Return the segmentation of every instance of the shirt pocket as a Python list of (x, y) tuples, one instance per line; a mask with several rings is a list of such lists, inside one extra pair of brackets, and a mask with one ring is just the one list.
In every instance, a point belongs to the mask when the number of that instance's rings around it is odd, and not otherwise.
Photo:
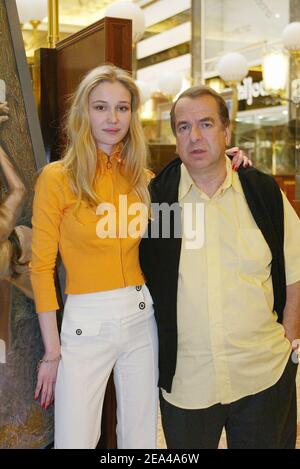
[(69, 335), (76, 337), (86, 337), (99, 336), (102, 325), (101, 321), (96, 320), (82, 319), (84, 320), (69, 318), (71, 317), (64, 317), (62, 324), (61, 333)]
[(238, 243), (239, 265), (240, 272), (245, 274), (266, 273), (269, 275), (269, 267), (272, 260), (272, 257), (270, 249), (262, 233), (259, 229), (251, 228), (240, 228), (238, 232)]

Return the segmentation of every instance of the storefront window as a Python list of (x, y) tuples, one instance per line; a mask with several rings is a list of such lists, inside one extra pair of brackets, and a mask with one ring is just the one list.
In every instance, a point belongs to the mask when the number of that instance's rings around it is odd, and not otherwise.
[[(267, 46), (282, 47), (281, 36), (282, 32), (290, 20), (290, 0), (249, 0), (245, 1), (237, 0), (203, 0), (205, 5), (204, 12), (204, 78), (206, 84), (222, 94), (228, 105), (232, 109), (232, 91), (226, 83), (222, 81), (218, 75), (216, 66), (220, 57), (229, 52), (240, 52), (246, 58), (249, 68), (249, 72), (245, 79), (238, 85), (238, 115), (234, 127), (232, 145), (239, 145), (251, 158), (257, 168), (274, 175), (295, 175), (295, 152), (296, 142), (295, 121), (289, 121), (290, 117), (289, 107), (285, 99), (272, 102), (264, 85), (262, 73), (262, 59)], [(150, 145), (175, 145), (175, 139), (171, 130), (169, 116), (172, 103), (158, 95), (144, 112), (143, 123), (146, 137)]]
[(255, 166), (267, 173), (275, 175), (290, 175), (294, 174), (295, 170), (294, 138), (292, 125), (288, 120), (288, 111), (286, 106), (278, 106), (271, 108), (267, 108), (256, 111), (247, 111), (238, 113), (236, 131), (236, 144), (242, 148), (252, 160)]
[(293, 123), (289, 122), (289, 113), (286, 101), (282, 100), (279, 106), (272, 103), (264, 86), (262, 74), (262, 57), (267, 44), (276, 44), (280, 46), (282, 31), (289, 22), (290, 4), (289, 0), (253, 0), (245, 2), (238, 0), (205, 0), (205, 71), (206, 83), (214, 88), (223, 95), (230, 108), (231, 100), (231, 92), (227, 85), (217, 76), (216, 65), (220, 57), (229, 52), (239, 52), (246, 58), (249, 68), (249, 74), (238, 87), (238, 114), (234, 127), (235, 129), (233, 143), (243, 148), (253, 161), (256, 167), (268, 173), (275, 175), (291, 175), (295, 173), (295, 133), (293, 129)]
[(205, 65), (206, 73), (212, 72), (215, 68), (217, 58), (228, 52), (238, 51), (243, 53), (247, 59), (249, 63), (256, 61), (256, 65), (261, 63), (261, 49), (265, 42), (272, 43), (280, 41), (282, 31), (289, 22), (289, 0), (249, 0), (245, 1), (235, 0), (206, 0), (205, 5)]

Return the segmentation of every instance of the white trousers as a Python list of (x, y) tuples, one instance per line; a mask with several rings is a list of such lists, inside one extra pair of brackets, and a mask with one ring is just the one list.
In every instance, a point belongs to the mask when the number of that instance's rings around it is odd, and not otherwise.
[(108, 379), (113, 369), (117, 403), (117, 441), (119, 449), (156, 448), (158, 393), (157, 333), (151, 296), (146, 286), (138, 286), (103, 292), (68, 296), (65, 307), (61, 333), (61, 361), (59, 365), (55, 393), (55, 449), (90, 449), (95, 448), (100, 437), (103, 400)]

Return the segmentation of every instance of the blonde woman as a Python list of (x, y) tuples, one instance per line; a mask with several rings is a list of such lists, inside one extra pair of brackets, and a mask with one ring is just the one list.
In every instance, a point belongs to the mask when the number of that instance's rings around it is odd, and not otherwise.
[[(107, 381), (113, 369), (117, 401), (117, 434), (118, 448), (156, 448), (158, 366), (157, 361), (157, 334), (152, 301), (140, 268), (138, 250), (140, 239), (132, 228), (132, 208), (139, 202), (144, 209), (144, 222), (147, 222), (150, 199), (148, 191), (149, 173), (145, 170), (147, 150), (138, 116), (140, 100), (138, 89), (128, 73), (113, 66), (105, 65), (91, 71), (83, 80), (76, 91), (67, 122), (68, 147), (62, 160), (45, 166), (36, 184), (33, 212), (32, 273), (31, 278), (46, 353), (40, 363), (35, 398), (40, 397), (42, 406), (48, 408), (55, 396), (55, 448), (95, 448), (100, 435), (102, 405)], [(56, 319), (57, 302), (53, 273), (59, 249), (67, 274), (66, 290), (67, 296), (60, 339)], [(128, 210), (124, 212), (124, 202)]]
[[(102, 406), (107, 381), (113, 369), (117, 401), (117, 439), (119, 448), (154, 448), (156, 443), (157, 407), (157, 334), (151, 297), (145, 284), (139, 263), (138, 247), (140, 239), (128, 235), (118, 236), (118, 225), (116, 232), (106, 237), (99, 235), (99, 224), (105, 215), (98, 215), (102, 203), (110, 204), (116, 209), (117, 219), (128, 216), (119, 210), (119, 195), (126, 196), (128, 206), (140, 202), (149, 207), (148, 176), (145, 170), (147, 152), (137, 111), (140, 103), (138, 89), (129, 74), (113, 66), (105, 65), (93, 70), (84, 78), (76, 91), (67, 121), (68, 147), (62, 160), (45, 166), (37, 182), (33, 207), (32, 284), (46, 353), (40, 363), (35, 398), (41, 397), (41, 405), (46, 408), (51, 404), (55, 393), (55, 448), (95, 448), (100, 436)], [(57, 301), (53, 275), (58, 249), (61, 255), (67, 275), (66, 287), (67, 299), (65, 307), (60, 341), (56, 320)]]

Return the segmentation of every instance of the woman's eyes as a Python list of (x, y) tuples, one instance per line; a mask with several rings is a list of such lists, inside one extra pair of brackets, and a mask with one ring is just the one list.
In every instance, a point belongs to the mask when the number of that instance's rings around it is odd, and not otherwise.
[(119, 108), (118, 108), (121, 112), (125, 112), (129, 110), (129, 107), (127, 106), (119, 106)]
[[(118, 106), (116, 109), (116, 111), (122, 112), (126, 112), (129, 111), (130, 108), (127, 106)], [(107, 106), (103, 105), (99, 105), (95, 106), (95, 109), (101, 111), (107, 111), (109, 108)]]

